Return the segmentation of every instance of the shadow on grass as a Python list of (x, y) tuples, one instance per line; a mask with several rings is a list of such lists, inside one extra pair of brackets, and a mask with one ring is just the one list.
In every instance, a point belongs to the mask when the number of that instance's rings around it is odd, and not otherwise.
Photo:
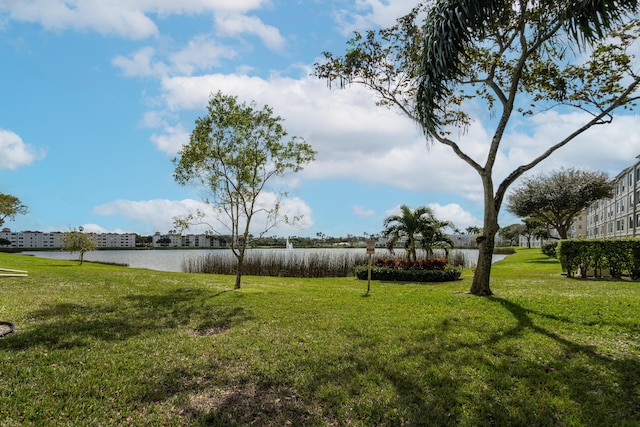
[(528, 263), (535, 264), (558, 264), (559, 262), (557, 259), (548, 257), (550, 258), (533, 259), (528, 261)]
[[(515, 318), (516, 324), (503, 332), (489, 337), (487, 344), (518, 338), (528, 334), (535, 334), (552, 343), (557, 350), (543, 359), (533, 360), (519, 357), (517, 353), (506, 371), (513, 376), (527, 379), (528, 385), (532, 390), (543, 384), (553, 384), (567, 394), (567, 398), (574, 403), (585, 424), (596, 425), (605, 425), (616, 419), (624, 425), (637, 425), (640, 421), (640, 409), (638, 398), (640, 394), (640, 360), (631, 352), (617, 355), (602, 353), (595, 344), (588, 344), (571, 341), (571, 332), (557, 332), (547, 327), (540, 326), (531, 316), (538, 316), (551, 320), (568, 324), (572, 327), (587, 329), (597, 327), (626, 329), (625, 333), (635, 335), (638, 331), (637, 326), (615, 322), (586, 322), (576, 321), (567, 316), (559, 316), (528, 309), (504, 298), (490, 297), (489, 300), (501, 305)], [(588, 332), (582, 335), (585, 339), (589, 336)]]
[[(165, 369), (159, 367), (140, 381), (146, 383), (134, 400), (152, 412), (165, 410), (171, 416), (179, 415), (185, 425), (231, 426), (250, 425), (274, 426), (291, 425), (364, 425), (368, 426), (473, 425), (610, 425), (613, 419), (620, 425), (638, 425), (640, 421), (640, 362), (633, 352), (616, 356), (598, 353), (596, 347), (571, 339), (571, 334), (560, 332), (575, 327), (591, 327), (573, 319), (570, 314), (561, 316), (529, 309), (508, 299), (492, 297), (480, 300), (485, 309), (508, 315), (502, 324), (484, 324), (462, 310), (456, 310), (433, 320), (412, 320), (411, 324), (381, 332), (373, 325), (358, 325), (344, 321), (337, 323), (337, 330), (293, 331), (286, 347), (273, 352), (261, 349), (260, 357), (242, 354), (244, 348), (223, 356), (213, 353), (196, 365), (185, 364)], [(214, 298), (223, 294), (205, 290), (181, 289), (161, 294), (124, 296), (118, 305), (57, 304), (30, 314), (36, 326), (7, 341), (0, 341), (0, 348), (20, 350), (42, 344), (58, 348), (85, 345), (88, 339), (119, 340), (153, 331), (182, 327), (201, 331), (236, 326), (252, 318), (241, 306), (218, 304)], [(336, 332), (332, 344), (315, 346), (313, 338)], [(551, 330), (554, 321), (566, 325), (567, 329)], [(542, 346), (549, 344), (552, 351), (547, 354)], [(533, 334), (535, 339), (520, 339)]]
[[(183, 409), (186, 418), (200, 425), (224, 426), (247, 425), (364, 425), (368, 426), (429, 425), (501, 426), (506, 425), (546, 426), (553, 425), (640, 425), (640, 361), (634, 354), (610, 355), (600, 353), (595, 346), (574, 341), (561, 333), (550, 329), (539, 317), (581, 328), (590, 327), (565, 317), (533, 311), (503, 298), (488, 298), (489, 305), (506, 310), (514, 320), (486, 332), (479, 323), (470, 324), (464, 313), (456, 313), (436, 324), (425, 322), (423, 331), (409, 339), (378, 334), (372, 328), (344, 327), (341, 342), (319, 354), (304, 350), (286, 350), (295, 354), (294, 362), (269, 359), (273, 369), (267, 373), (254, 366), (211, 366), (211, 372), (226, 370), (243, 373), (229, 377), (213, 374), (207, 381), (192, 381), (193, 387), (181, 390), (191, 397)], [(169, 373), (159, 383), (175, 377), (177, 373)]]
[(177, 328), (182, 328), (203, 333), (211, 329), (226, 330), (251, 317), (240, 307), (226, 307), (213, 304), (211, 299), (226, 292), (212, 292), (207, 290), (179, 289), (164, 294), (123, 296), (118, 304), (114, 305), (64, 303), (54, 304), (26, 315), (34, 324), (25, 331), (20, 331), (20, 324), (16, 325), (16, 333), (12, 339), (3, 341), (0, 348), (18, 350), (22, 350), (37, 346), (46, 346), (50, 348), (69, 348), (88, 345), (91, 340), (113, 341), (124, 340), (149, 332)]

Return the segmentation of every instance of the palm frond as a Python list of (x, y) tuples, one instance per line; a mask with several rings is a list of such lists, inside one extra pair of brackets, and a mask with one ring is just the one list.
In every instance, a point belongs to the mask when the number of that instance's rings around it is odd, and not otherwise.
[[(465, 54), (473, 40), (483, 39), (485, 26), (499, 22), (506, 12), (512, 10), (514, 2), (509, 0), (439, 0), (429, 11), (423, 29), (423, 49), (419, 73), (420, 77), (416, 98), (416, 113), (423, 130), (428, 137), (436, 135), (442, 125), (440, 117), (445, 101), (451, 93), (451, 84), (464, 73), (461, 64)], [(591, 42), (601, 38), (624, 18), (638, 12), (640, 0), (533, 0), (533, 6), (557, 11), (558, 17), (569, 37), (583, 44)]]

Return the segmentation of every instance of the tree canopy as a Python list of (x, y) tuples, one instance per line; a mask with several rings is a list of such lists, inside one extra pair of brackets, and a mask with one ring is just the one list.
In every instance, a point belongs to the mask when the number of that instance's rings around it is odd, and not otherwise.
[(0, 193), (0, 227), (4, 224), (6, 220), (14, 220), (16, 215), (24, 215), (28, 213), (28, 209), (17, 197), (7, 194)]
[(614, 186), (605, 173), (597, 171), (590, 171), (571, 168), (552, 172), (546, 175), (541, 175), (525, 178), (519, 186), (513, 189), (507, 200), (506, 210), (522, 218), (531, 218), (536, 219), (545, 225), (556, 229), (561, 239), (566, 239), (571, 225), (578, 214), (596, 200), (608, 198), (613, 195)]
[(526, 226), (523, 224), (512, 224), (507, 226), (500, 228), (499, 232), (498, 232), (501, 237), (509, 242), (509, 245), (512, 246), (516, 243), (520, 235), (524, 235)]
[[(491, 263), (499, 214), (508, 188), (521, 176), (593, 126), (610, 123), (616, 109), (633, 107), (640, 78), (633, 69), (637, 66), (632, 46), (640, 30), (639, 21), (627, 17), (638, 9), (637, 0), (580, 0), (576, 1), (524, 0), (437, 0), (430, 6), (422, 2), (390, 28), (355, 35), (342, 59), (325, 53), (326, 62), (316, 65), (316, 76), (343, 84), (361, 84), (375, 91), (382, 105), (398, 108), (419, 123), (429, 140), (447, 146), (480, 175), (483, 188), (484, 214), (477, 267), (470, 292), (477, 295), (491, 295), (490, 282)], [(525, 118), (551, 110), (583, 112), (583, 122), (573, 131), (531, 149), (529, 159), (513, 168), (500, 182), (494, 182), (494, 169), (504, 136), (510, 127), (521, 124), (513, 117)], [(485, 128), (494, 133), (487, 138), (484, 158), (480, 159), (465, 150), (465, 132), (473, 122), (480, 119), (478, 112), (482, 107), (487, 111)]]
[(96, 243), (90, 234), (83, 233), (81, 228), (79, 231), (75, 229), (65, 233), (62, 242), (62, 249), (72, 253), (77, 252), (79, 253), (79, 262), (82, 266), (85, 252), (93, 251), (97, 247)]
[[(194, 183), (202, 187), (207, 195), (205, 202), (210, 206), (218, 224), (228, 230), (231, 237), (229, 244), (237, 261), (237, 270), (235, 288), (240, 288), (244, 255), (249, 240), (251, 223), (256, 214), (261, 213), (266, 216), (266, 225), (261, 235), (281, 221), (288, 221), (289, 217), (280, 217), (280, 198), (285, 195), (279, 192), (276, 202), (270, 206), (261, 205), (259, 198), (272, 178), (300, 171), (304, 164), (311, 162), (315, 156), (315, 150), (301, 138), (295, 136), (285, 140), (288, 135), (282, 124), (282, 119), (274, 114), (272, 108), (265, 106), (259, 109), (255, 103), (248, 104), (238, 101), (237, 97), (218, 92), (210, 97), (206, 115), (197, 119), (189, 143), (182, 148), (174, 160), (175, 167), (174, 178), (180, 184)], [(206, 222), (207, 213), (199, 211), (182, 218), (175, 218), (176, 227), (184, 230), (193, 224)], [(213, 224), (208, 223), (212, 231), (221, 234)]]

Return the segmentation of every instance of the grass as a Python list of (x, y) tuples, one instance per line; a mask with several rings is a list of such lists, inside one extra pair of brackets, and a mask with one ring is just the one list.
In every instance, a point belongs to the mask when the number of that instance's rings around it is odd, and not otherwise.
[(268, 277), (245, 277), (242, 290), (232, 292), (233, 276), (157, 272), (90, 263), (85, 264), (0, 253), (0, 267), (29, 270), (29, 278), (0, 278), (0, 319), (16, 324), (16, 333), (0, 339), (0, 426), (120, 425), (131, 426), (337, 425), (376, 426), (456, 425), (461, 426), (640, 426), (640, 283), (617, 281), (582, 281), (561, 276), (559, 265), (534, 249), (522, 250), (495, 265), (492, 280), (493, 298), (467, 296), (472, 273), (465, 269), (462, 281), (437, 284), (372, 283), (371, 293), (365, 297), (366, 283), (352, 278), (303, 279)]

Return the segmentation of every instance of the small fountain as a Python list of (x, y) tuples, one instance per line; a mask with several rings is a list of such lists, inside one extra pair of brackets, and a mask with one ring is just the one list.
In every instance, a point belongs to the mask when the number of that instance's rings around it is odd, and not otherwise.
[(288, 250), (292, 250), (293, 248), (293, 244), (289, 241), (289, 237), (287, 237), (286, 242), (286, 249)]

